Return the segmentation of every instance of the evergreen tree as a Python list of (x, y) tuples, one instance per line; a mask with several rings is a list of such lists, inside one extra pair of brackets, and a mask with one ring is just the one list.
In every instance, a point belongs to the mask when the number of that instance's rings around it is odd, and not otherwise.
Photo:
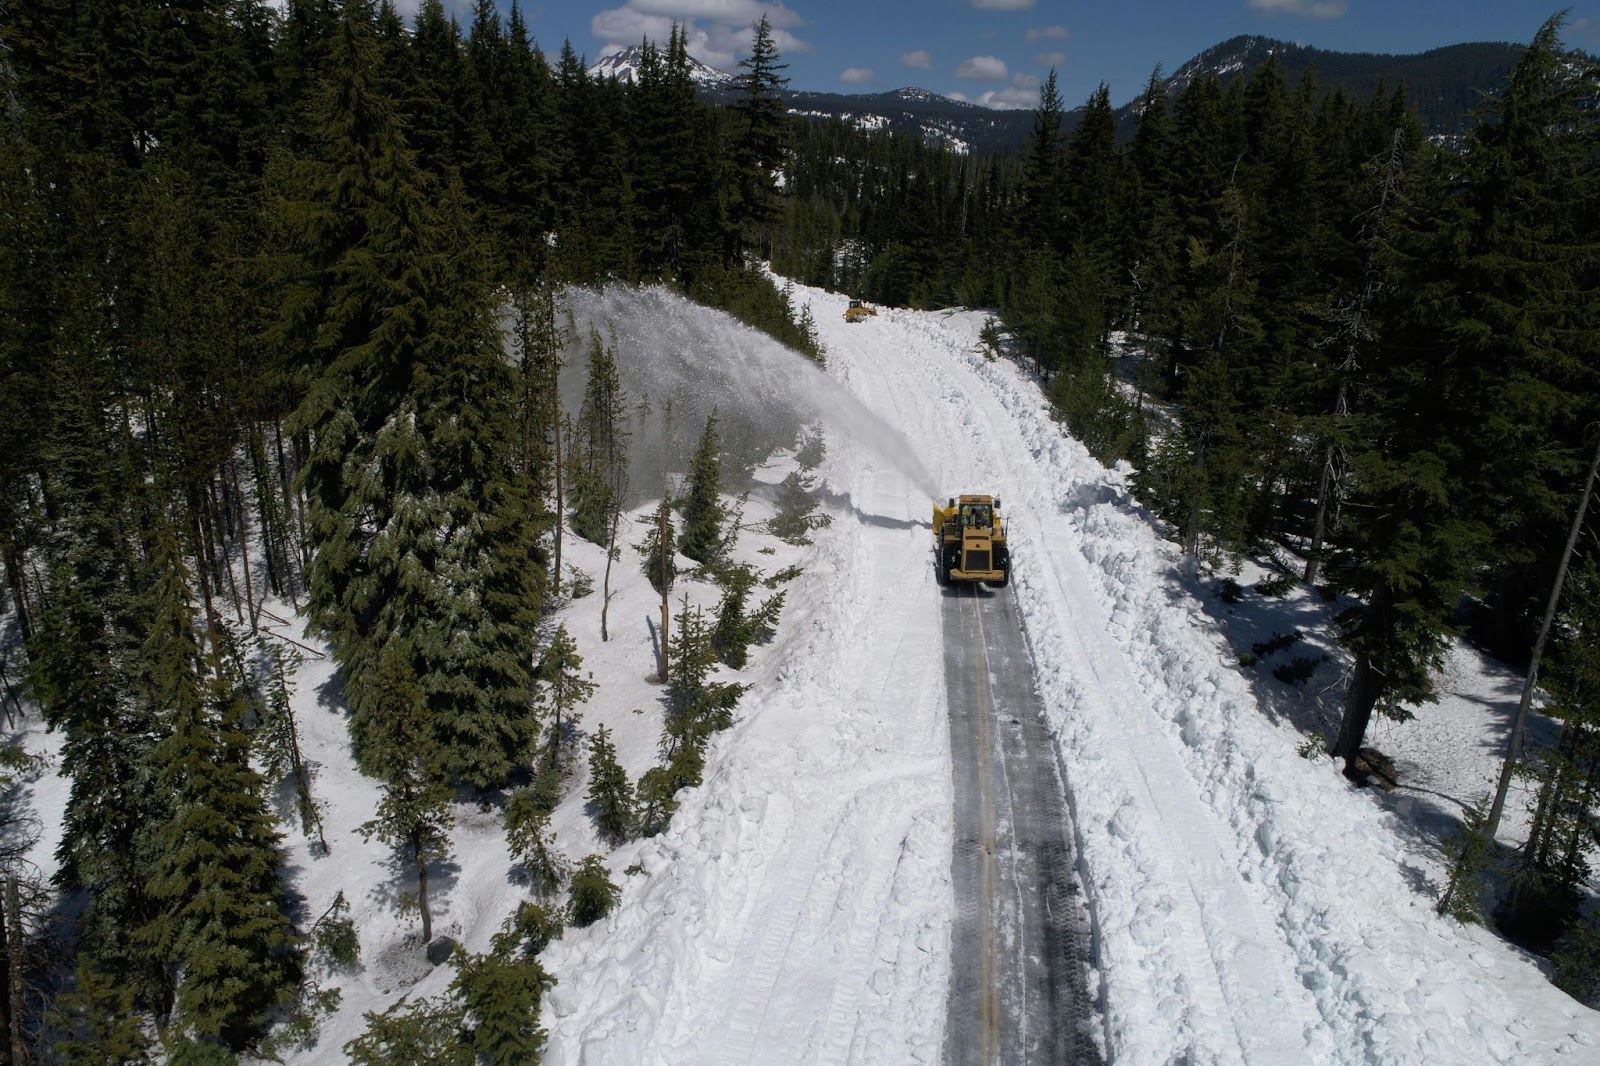
[[(1434, 699), (1433, 673), (1454, 630), (1454, 611), (1462, 591), (1491, 548), (1503, 558), (1518, 558), (1514, 527), (1557, 540), (1565, 523), (1556, 502), (1569, 492), (1581, 463), (1571, 431), (1582, 417), (1591, 373), (1576, 355), (1593, 336), (1576, 327), (1571, 309), (1589, 306), (1571, 287), (1585, 285), (1587, 254), (1564, 237), (1578, 207), (1569, 182), (1592, 180), (1593, 168), (1578, 172), (1579, 143), (1561, 139), (1576, 130), (1562, 63), (1554, 58), (1559, 20), (1550, 21), (1525, 54), (1497, 106), (1499, 122), (1479, 132), (1461, 160), (1429, 161), (1398, 238), (1407, 269), (1387, 310), (1372, 390), (1364, 401), (1375, 425), (1371, 441), (1352, 453), (1352, 479), (1357, 485), (1339, 533), (1340, 587), (1364, 594), (1364, 604), (1344, 616), (1342, 641), (1357, 656), (1335, 752), (1358, 777), (1357, 756), (1372, 710), (1403, 714), (1402, 705)], [(1567, 475), (1566, 493), (1554, 491), (1546, 477), (1558, 469)], [(1574, 301), (1557, 308), (1544, 294), (1567, 291)]]
[(1303, 579), (1310, 585), (1318, 581), (1331, 513), (1343, 493), (1344, 457), (1356, 428), (1351, 419), (1351, 400), (1363, 367), (1370, 364), (1378, 315), (1392, 272), (1392, 241), (1405, 181), (1417, 144), (1404, 128), (1394, 130), (1385, 151), (1365, 167), (1369, 181), (1359, 219), (1360, 264), (1350, 283), (1352, 288), (1330, 294), (1326, 316), (1332, 329), (1320, 346), (1328, 352), (1327, 378), (1331, 401), (1325, 418), (1310, 421), (1323, 445)]
[(555, 845), (555, 833), (549, 825), (550, 812), (542, 807), (533, 789), (521, 789), (511, 795), (505, 808), (504, 821), (509, 851), (514, 860), (523, 864), (536, 893), (548, 894), (559, 888), (567, 873), (567, 861)]
[[(164, 808), (152, 780), (152, 752), (164, 733), (159, 713), (178, 696), (199, 703), (198, 658), (181, 562), (169, 527), (163, 525), (148, 572), (139, 575), (147, 590), (142, 600), (129, 594), (121, 552), (133, 553), (124, 524), (127, 504), (107, 495), (117, 454), (91, 455), (97, 436), (86, 432), (81, 446), (60, 453), (63, 461), (54, 468), (61, 511), (53, 547), (52, 593), (29, 653), (30, 677), (50, 727), (64, 731), (60, 769), (71, 782), (57, 854), (60, 865), (55, 881), (64, 889), (88, 893), (78, 925), (82, 953), (97, 971), (129, 987), (142, 1002), (165, 1003), (170, 993), (159, 966), (138, 938), (160, 910), (148, 887), (150, 854), (147, 828)], [(57, 427), (68, 432), (98, 425), (77, 408), (63, 405)], [(136, 628), (153, 627), (170, 639), (146, 642)], [(78, 510), (94, 501), (107, 510)], [(140, 614), (151, 620), (138, 626)]]
[(776, 216), (775, 173), (784, 159), (786, 148), (784, 109), (779, 93), (789, 80), (780, 73), (788, 67), (781, 62), (765, 12), (754, 26), (750, 55), (738, 63), (736, 110), (739, 122), (732, 152), (734, 192), (730, 218), (737, 243), (733, 260), (737, 262), (739, 253), (752, 244), (761, 252), (766, 252), (770, 241), (768, 227)]
[(1177, 222), (1171, 195), (1173, 176), (1171, 171), (1172, 127), (1168, 96), (1160, 66), (1156, 67), (1137, 103), (1138, 125), (1125, 153), (1124, 180), (1118, 214), (1126, 222), (1128, 242), (1123, 251), (1126, 271), (1131, 280), (1127, 320), (1146, 335), (1162, 333), (1177, 263)]
[(590, 333), (587, 384), (571, 448), (571, 470), (569, 480), (573, 531), (591, 542), (604, 545), (609, 539), (613, 516), (621, 503), (619, 491), (626, 467), (628, 401), (621, 387), (614, 344), (606, 345), (597, 330)]
[(371, 684), (378, 657), (397, 637), (414, 658), (411, 670), (427, 695), (428, 727), (440, 744), (443, 772), (486, 787), (503, 781), (532, 738), (531, 680), (525, 660), (543, 591), (535, 541), (539, 526), (527, 479), (517, 469), (509, 371), (498, 349), (488, 281), (475, 271), (465, 207), (457, 184), (438, 191), (416, 164), (374, 79), (375, 56), (369, 28), (347, 15), (336, 42), (336, 73), (321, 101), (322, 154), (304, 167), (312, 196), (296, 205), (306, 271), (287, 299), (283, 332), (310, 342), (315, 378), (290, 427), (311, 442), (301, 479), (309, 499), (314, 558), (309, 577), (310, 616), (328, 633), (345, 672), (357, 753), (367, 767), (383, 695)]
[(728, 568), (723, 576), (724, 591), (718, 607), (716, 623), (710, 635), (712, 646), (721, 662), (733, 669), (741, 669), (748, 662), (748, 646), (752, 643), (760, 643), (770, 639), (784, 601), (784, 593), (780, 592), (764, 601), (753, 612), (748, 609), (749, 597), (759, 577), (755, 569), (746, 565), (736, 565)]
[(1600, 624), (1600, 568), (1590, 559), (1571, 575), (1554, 647), (1541, 681), (1550, 698), (1544, 710), (1562, 722), (1560, 736), (1553, 748), (1529, 760), (1536, 791), (1531, 824), (1513, 878), (1511, 895), (1500, 924), (1521, 942), (1550, 947), (1580, 923), (1583, 896), (1594, 880), (1587, 848), (1600, 799), (1600, 656), (1594, 637)]
[(1445, 310), (1441, 300), (1455, 285), (1440, 255), (1451, 239), (1446, 214), (1458, 210), (1445, 195), (1449, 164), (1441, 161), (1424, 173), (1396, 242), (1409, 261), (1383, 308), (1378, 343), (1360, 389), (1363, 431), (1348, 451), (1347, 498), (1331, 547), (1327, 575), (1330, 586), (1359, 595), (1362, 602), (1339, 616), (1340, 641), (1356, 660), (1344, 699), (1340, 731), (1332, 749), (1353, 778), (1364, 777), (1357, 760), (1373, 712), (1404, 718), (1406, 706), (1434, 699), (1433, 675), (1454, 632), (1454, 614), (1467, 578), (1489, 544), (1490, 531), (1476, 505), (1462, 448), (1474, 433), (1461, 402), (1462, 383), (1435, 316)]
[(789, 544), (802, 545), (810, 543), (809, 534), (816, 529), (825, 528), (831, 524), (832, 516), (815, 513), (819, 503), (813, 494), (815, 478), (801, 470), (791, 471), (777, 489), (776, 513), (768, 523), (768, 530)]
[(386, 769), (376, 816), (356, 829), (366, 839), (376, 838), (398, 850), (403, 862), (409, 860), (419, 886), (414, 901), (421, 915), (423, 944), (432, 942), (428, 873), (429, 864), (447, 856), (453, 819), (450, 809), (451, 793), (439, 774), (440, 751), (427, 739), (425, 694), (410, 671), (410, 655), (398, 644), (386, 650), (380, 661), (376, 686), (384, 697), (386, 732), (377, 753)]
[(540, 658), (537, 675), (544, 688), (544, 696), (548, 701), (550, 713), (546, 744), (547, 765), (553, 769), (561, 765), (561, 750), (568, 733), (574, 730), (580, 717), (575, 707), (590, 698), (598, 688), (591, 678), (579, 674), (583, 661), (576, 644), (563, 623)]
[(698, 608), (689, 608), (686, 599), (678, 614), (678, 627), (671, 643), (670, 651), (673, 667), (668, 686), (668, 718), (669, 754), (685, 743), (698, 745), (709, 733), (731, 726), (733, 708), (748, 686), (742, 684), (711, 681), (718, 659), (711, 632)]
[(535, 959), (522, 956), (520, 952), (468, 954), (459, 950), (455, 959), (456, 975), (450, 986), (468, 1020), (466, 1040), (477, 1061), (514, 1066), (537, 1066), (547, 1036), (538, 1024), (542, 996), (554, 983)]
[(1500, 620), (1489, 636), (1504, 655), (1524, 655), (1555, 568), (1586, 461), (1585, 436), (1600, 410), (1595, 401), (1600, 388), (1600, 239), (1600, 170), (1595, 164), (1600, 118), (1592, 104), (1600, 68), (1565, 51), (1559, 36), (1565, 15), (1556, 14), (1541, 27), (1468, 143), (1463, 160), (1467, 181), (1459, 191), (1467, 208), (1454, 243), (1455, 304), (1440, 323), (1466, 377), (1462, 397), (1475, 429), (1466, 444), (1480, 469), (1475, 478), (1496, 523), (1497, 574), (1489, 592)]
[(1198, 556), (1208, 548), (1237, 552), (1245, 546), (1245, 486), (1250, 470), (1250, 455), (1244, 437), (1242, 383), (1248, 363), (1247, 353), (1260, 335), (1253, 309), (1257, 298), (1248, 243), (1249, 216), (1241, 190), (1232, 186), (1225, 192), (1222, 213), (1228, 224), (1226, 243), (1212, 251), (1192, 237), (1189, 255), (1195, 289), (1185, 308), (1184, 321), (1199, 361), (1185, 374), (1179, 426), (1162, 442), (1155, 460), (1141, 475), (1140, 486), (1153, 497), (1159, 514), (1174, 524), (1185, 553)]
[(1024, 248), (1057, 248), (1066, 236), (1066, 214), (1064, 201), (1066, 160), (1063, 149), (1063, 126), (1064, 104), (1057, 85), (1056, 72), (1052, 68), (1040, 90), (1039, 104), (1035, 110), (1032, 133), (1025, 147), (1022, 179), (1020, 185), (1016, 226), (1019, 245)]
[(497, 91), (505, 126), (494, 134), (505, 162), (507, 199), (502, 211), (502, 241), (507, 259), (520, 271), (541, 272), (549, 252), (546, 237), (554, 231), (555, 195), (552, 189), (556, 167), (556, 117), (554, 80), (543, 55), (532, 43), (518, 3), (512, 0), (504, 42), (506, 50)]
[(459, 1005), (447, 995), (407, 1002), (404, 998), (383, 1012), (365, 1012), (366, 1032), (342, 1046), (343, 1053), (354, 1066), (475, 1066), (479, 1058), (461, 1038), (460, 1028), (464, 1019)]
[(724, 538), (723, 526), (728, 514), (720, 496), (721, 448), (717, 414), (714, 410), (708, 418), (691, 463), (686, 492), (681, 504), (684, 526), (677, 540), (677, 549), (687, 557), (707, 566), (716, 565)]
[(97, 970), (84, 956), (79, 954), (73, 987), (57, 998), (51, 1014), (51, 1028), (59, 1034), (52, 1044), (54, 1052), (66, 1066), (148, 1066), (154, 1062), (152, 1043), (145, 1029), (145, 1022), (136, 1011), (134, 987)]
[(263, 765), (271, 778), (293, 777), (296, 805), (303, 832), (308, 838), (315, 837), (326, 854), (327, 846), (323, 831), (319, 806), (312, 795), (310, 770), (301, 756), (298, 724), (293, 707), (290, 675), (303, 664), (303, 657), (294, 648), (284, 648), (272, 643), (263, 643), (270, 669), (266, 681), (268, 693), (259, 710), (261, 716), (257, 734)]
[(597, 824), (602, 837), (619, 844), (631, 835), (635, 823), (634, 792), (625, 772), (617, 761), (616, 751), (607, 727), (601, 726), (590, 739), (590, 781), (587, 796), (595, 811)]
[(598, 855), (590, 855), (581, 861), (573, 874), (570, 889), (569, 908), (571, 923), (580, 927), (590, 925), (609, 914), (620, 896), (619, 888), (610, 879), (602, 857)]
[(202, 1044), (217, 1041), (238, 1051), (258, 1032), (272, 1009), (291, 999), (300, 975), (300, 952), (281, 904), (279, 837), (264, 798), (265, 783), (249, 764), (250, 743), (242, 725), (247, 705), (225, 681), (214, 680), (204, 703), (187, 696), (171, 703), (172, 733), (154, 752), (157, 785), (171, 801), (171, 813), (154, 831), (150, 892), (165, 908), (147, 936), (154, 953), (170, 967), (177, 995), (173, 1020), (178, 1031)]
[(664, 498), (658, 506), (654, 519), (647, 528), (642, 542), (635, 546), (641, 557), (641, 568), (653, 588), (664, 597), (669, 593), (677, 575), (677, 551), (676, 534), (671, 515), (671, 500)]
[(148, 994), (159, 1016), (172, 1012), (173, 1032), (200, 1044), (221, 1043), (238, 1050), (257, 1033), (271, 1010), (290, 997), (299, 977), (299, 953), (280, 902), (278, 834), (266, 805), (264, 781), (249, 764), (250, 741), (243, 724), (248, 705), (225, 678), (216, 652), (210, 657), (208, 686), (195, 629), (186, 568), (165, 520), (156, 527), (155, 560), (159, 563), (151, 593), (153, 624), (144, 646), (148, 691), (164, 735), (148, 756), (152, 787), (164, 799), (160, 815), (138, 828), (144, 860), (141, 867), (153, 913), (130, 933), (133, 942), (161, 972)]
[(625, 135), (627, 130), (625, 90), (613, 79), (592, 79), (569, 42), (565, 42), (554, 73), (556, 106), (564, 121), (559, 124), (561, 140), (556, 150), (556, 229), (560, 236), (556, 250), (557, 266), (563, 278), (632, 277), (636, 254), (633, 245), (632, 193)]

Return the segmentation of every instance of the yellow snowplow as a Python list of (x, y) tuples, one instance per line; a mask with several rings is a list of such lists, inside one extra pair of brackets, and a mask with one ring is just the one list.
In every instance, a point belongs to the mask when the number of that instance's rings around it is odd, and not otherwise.
[(848, 323), (853, 323), (861, 321), (868, 317), (876, 316), (876, 310), (859, 299), (851, 299), (844, 315), (844, 320)]
[(954, 581), (981, 581), (996, 587), (1008, 585), (1011, 566), (1003, 522), (999, 514), (1001, 500), (987, 495), (962, 495), (949, 499), (947, 506), (933, 505), (933, 524), (939, 580), (945, 584)]

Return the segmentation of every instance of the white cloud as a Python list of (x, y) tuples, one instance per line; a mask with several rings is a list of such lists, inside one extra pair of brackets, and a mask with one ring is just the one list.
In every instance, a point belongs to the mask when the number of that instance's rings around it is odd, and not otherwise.
[(626, 6), (642, 13), (664, 17), (682, 22), (703, 19), (710, 22), (754, 24), (765, 14), (773, 28), (787, 28), (803, 24), (798, 14), (780, 4), (763, 3), (758, 0), (628, 0)]
[(840, 75), (839, 79), (841, 83), (849, 85), (862, 85), (873, 84), (875, 77), (873, 70), (866, 68), (852, 67), (844, 70)]
[(632, 8), (619, 8), (600, 12), (592, 17), (590, 26), (592, 34), (608, 41), (607, 53), (614, 50), (613, 45), (634, 45), (646, 38), (665, 44), (673, 21), (669, 18), (652, 16)]
[(627, 0), (623, 6), (602, 11), (592, 17), (590, 27), (592, 34), (606, 42), (600, 54), (607, 54), (638, 43), (647, 37), (664, 47), (674, 21), (684, 27), (689, 54), (701, 62), (730, 73), (736, 72), (738, 59), (749, 56), (754, 24), (766, 15), (774, 44), (781, 54), (811, 52), (812, 45), (791, 31), (806, 24), (798, 14), (780, 3), (765, 3), (758, 0)]
[(1067, 40), (1070, 36), (1068, 29), (1058, 24), (1044, 27), (1028, 29), (1025, 33), (1025, 40), (1029, 43), (1035, 43), (1041, 40)]
[(1342, 17), (1348, 10), (1348, 0), (1247, 0), (1247, 5), (1254, 10), (1265, 15), (1295, 15), (1316, 19), (1329, 19)]
[(967, 79), (982, 80), (1004, 80), (1009, 76), (1007, 66), (1003, 60), (993, 56), (976, 56), (963, 61), (956, 70), (956, 76)]
[(987, 91), (972, 97), (959, 92), (948, 93), (949, 98), (997, 110), (1032, 110), (1038, 106), (1041, 79), (1031, 74), (1018, 74), (1011, 80), (1011, 84), (1003, 89)]
[(906, 53), (900, 57), (901, 64), (909, 68), (925, 70), (932, 70), (932, 58), (930, 53), (926, 50), (919, 49)]
[(974, 7), (981, 10), (1025, 10), (1030, 9), (1034, 6), (1035, 0), (972, 0)]
[(1042, 53), (1036, 57), (1036, 64), (1045, 67), (1054, 67), (1059, 68), (1065, 66), (1067, 59), (1066, 53), (1057, 51), (1057, 52)]

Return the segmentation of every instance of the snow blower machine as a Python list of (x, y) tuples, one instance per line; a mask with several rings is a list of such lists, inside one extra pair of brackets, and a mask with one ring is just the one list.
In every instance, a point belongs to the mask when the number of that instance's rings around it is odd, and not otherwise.
[(946, 507), (933, 506), (933, 525), (939, 581), (944, 585), (954, 581), (983, 582), (995, 587), (1004, 587), (1009, 583), (1010, 561), (1003, 522), (999, 515), (1000, 500), (987, 495), (963, 495), (950, 498)]
[(876, 309), (858, 299), (851, 299), (844, 315), (844, 321), (848, 323), (854, 323), (862, 321), (869, 317), (876, 317)]

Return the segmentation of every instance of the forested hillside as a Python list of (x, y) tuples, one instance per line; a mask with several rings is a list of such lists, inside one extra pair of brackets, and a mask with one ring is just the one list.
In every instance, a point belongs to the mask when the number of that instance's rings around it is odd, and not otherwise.
[[(54, 885), (29, 877), (26, 818), (7, 807), (7, 1046), (69, 1061), (226, 1062), (317, 1010), (306, 953), (338, 949), (338, 916), (298, 914), (285, 881), (268, 786), (299, 774), (293, 719), (278, 698), (284, 666), (251, 640), (266, 596), (287, 600), (334, 650), (356, 759), (385, 795), (371, 831), (416, 861), (426, 914), (426, 860), (451, 790), (517, 789), (519, 848), (538, 855), (541, 820), (561, 785), (563, 707), (581, 695), (569, 649), (537, 631), (563, 584), (562, 538), (613, 539), (623, 486), (615, 391), (592, 373), (582, 411), (561, 409), (562, 287), (605, 280), (665, 282), (821, 358), (812, 332), (757, 267), (893, 305), (995, 307), (991, 344), (1033, 368), (1066, 428), (1104, 460), (1132, 463), (1144, 503), (1198, 562), (1287, 549), (1309, 561), (1299, 580), (1361, 598), (1341, 630), (1356, 663), (1336, 750), (1356, 773), (1367, 719), (1427, 699), (1444, 643), (1468, 621), (1504, 655), (1526, 655), (1585, 481), (1597, 415), (1596, 74), (1567, 61), (1554, 22), (1540, 31), (1460, 152), (1431, 144), (1404, 93), (1326, 96), (1272, 64), (1225, 87), (1202, 77), (1168, 100), (1153, 80), (1134, 139), (1119, 147), (1104, 87), (1069, 138), (1052, 77), (1021, 158), (961, 156), (909, 138), (784, 118), (782, 64), (762, 21), (731, 105), (696, 101), (682, 33), (647, 49), (631, 85), (589, 78), (570, 46), (547, 58), (519, 14), (479, 0), (465, 29), (429, 0), (409, 27), (388, 0), (213, 0), (129, 8), (36, 0), (0, 14), (0, 531), (9, 711), (36, 705), (63, 739), (59, 771), (72, 782)], [(1530, 768), (1542, 788), (1535, 837), (1516, 862), (1507, 924), (1543, 947), (1576, 929), (1600, 752), (1591, 675), (1600, 568), (1580, 553), (1545, 675), (1565, 732), (1558, 750)], [(384, 1016), (358, 1055), (452, 1062), (533, 1054), (546, 915), (533, 914), (493, 953), (462, 963), (458, 994), (478, 1019)], [(699, 750), (739, 693), (711, 681), (710, 634), (687, 633), (674, 729), (648, 787), (658, 824), (677, 789), (699, 782)], [(708, 568), (716, 565), (716, 421), (707, 422), (679, 521), (664, 502), (659, 533)], [(13, 781), (30, 772), (28, 751), (7, 750)]]
[[(562, 723), (584, 684), (571, 646), (540, 637), (539, 621), (564, 590), (562, 536), (608, 541), (624, 494), (623, 397), (605, 383), (606, 345), (594, 337), (582, 410), (561, 411), (562, 286), (592, 280), (665, 280), (815, 353), (815, 344), (773, 285), (745, 264), (769, 240), (784, 122), (772, 99), (782, 71), (768, 37), (758, 37), (737, 107), (697, 104), (681, 33), (647, 51), (635, 85), (590, 79), (569, 46), (547, 61), (515, 7), (505, 23), (485, 0), (464, 32), (431, 0), (408, 28), (389, 2), (215, 0), (131, 9), (50, 1), (9, 6), (0, 18), (4, 121), (0, 126), (0, 539), (6, 591), (8, 710), (34, 702), (64, 739), (56, 771), (71, 782), (54, 886), (29, 877), (27, 822), (12, 808), (7, 843), (12, 977), (4, 1048), (77, 1061), (143, 1061), (159, 1047), (175, 1062), (224, 1061), (317, 1011), (316, 987), (302, 984), (309, 951), (337, 950), (340, 916), (299, 914), (283, 872), (269, 791), (295, 780), (306, 834), (319, 832), (286, 693), (292, 642), (256, 640), (264, 600), (287, 601), (334, 651), (356, 761), (384, 791), (370, 832), (414, 859), (427, 931), (427, 869), (455, 791), (518, 786), (522, 848), (540, 846), (539, 813), (560, 798), (572, 754)], [(675, 680), (678, 704), (653, 809), (698, 777), (697, 752), (739, 691), (709, 680), (715, 662), (744, 646), (708, 624), (674, 651), (711, 657)], [(524, 1018), (449, 1053), (537, 1046), (538, 965), (513, 933), (500, 953), (463, 963), (462, 996), (512, 995)], [(680, 548), (713, 570), (721, 564), (715, 420), (691, 482)], [(9, 749), (13, 777), (32, 770), (29, 752)], [(414, 1018), (406, 1041), (439, 1035)]]
[[(1356, 99), (1370, 99), (1374, 94), (1403, 87), (1425, 128), (1432, 134), (1457, 137), (1471, 130), (1474, 112), (1484, 94), (1500, 86), (1509, 75), (1520, 54), (1520, 47), (1505, 43), (1473, 43), (1454, 45), (1409, 55), (1334, 52), (1256, 36), (1240, 36), (1210, 47), (1174, 73), (1167, 90), (1179, 94), (1196, 77), (1216, 73), (1221, 81), (1248, 76), (1269, 57), (1277, 61), (1288, 79), (1296, 81), (1311, 71), (1324, 86), (1337, 86)], [(1219, 73), (1224, 70), (1237, 71), (1225, 77)]]

